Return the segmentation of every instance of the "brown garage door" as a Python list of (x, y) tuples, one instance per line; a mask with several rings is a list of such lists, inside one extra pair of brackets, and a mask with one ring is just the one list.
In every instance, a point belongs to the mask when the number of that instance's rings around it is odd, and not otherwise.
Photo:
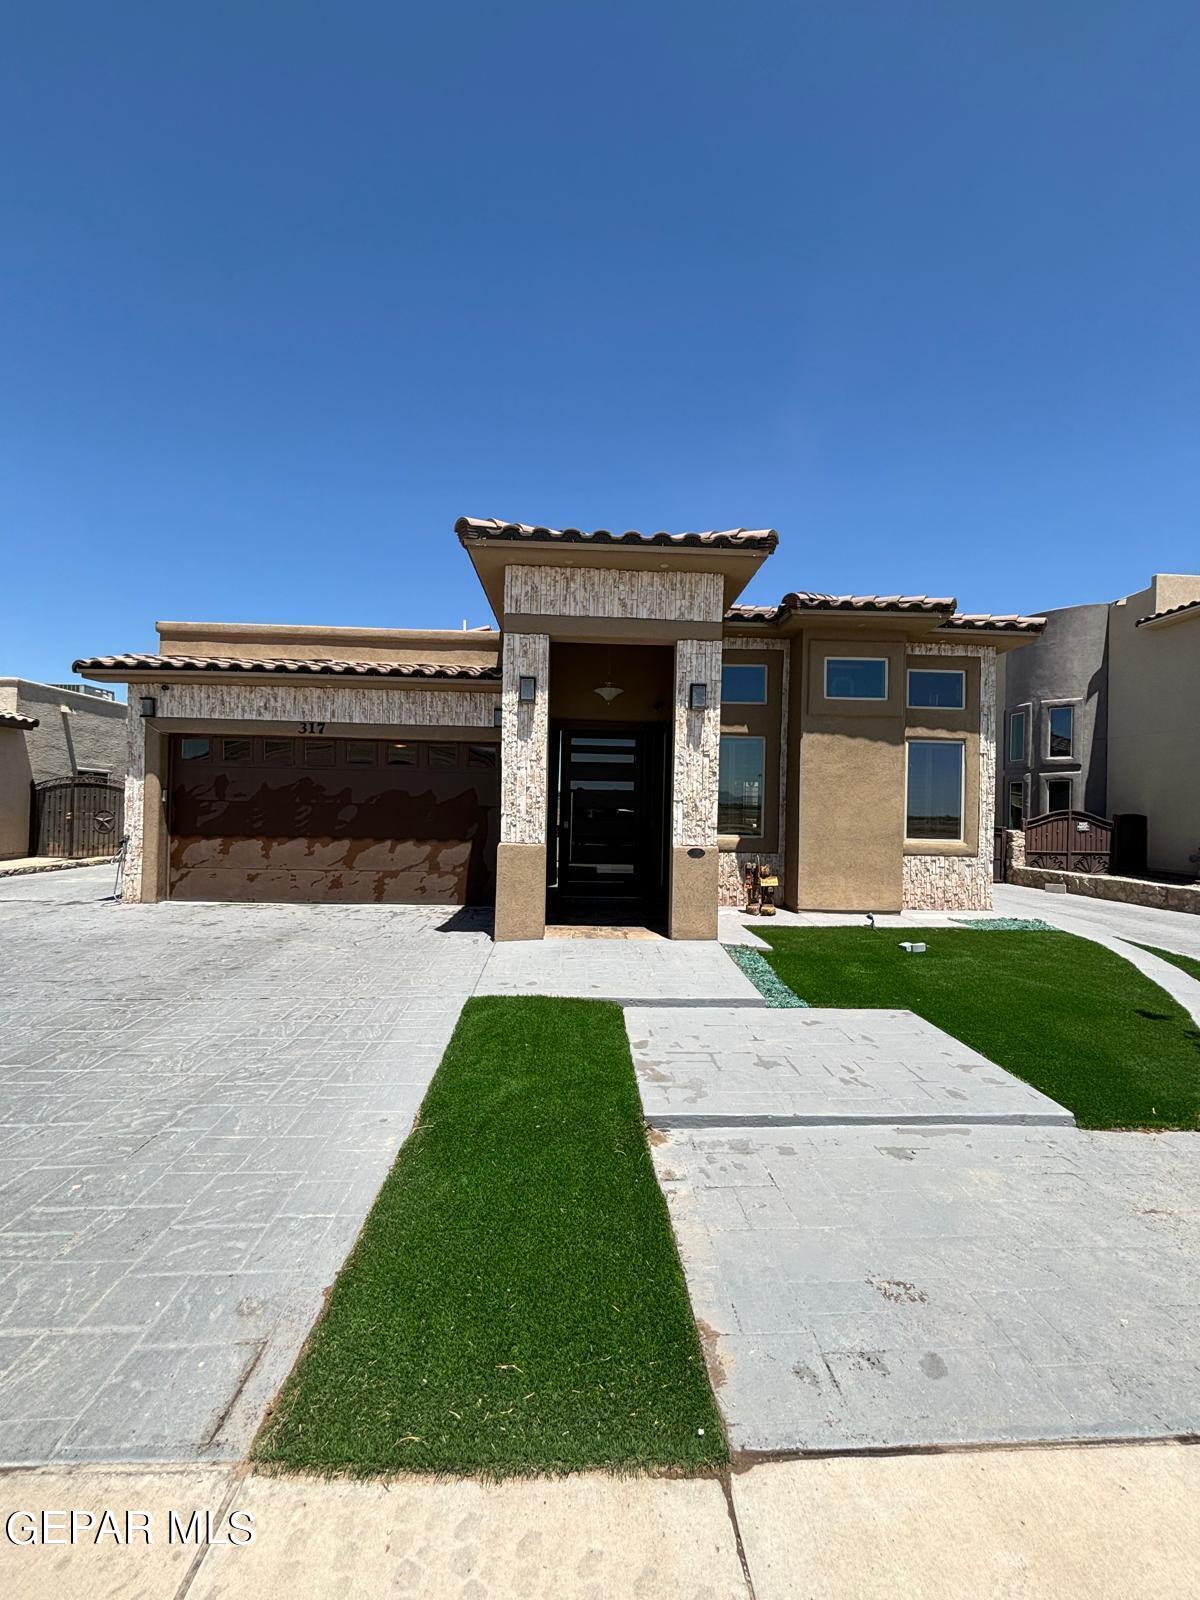
[(178, 899), (398, 903), (484, 904), (493, 901), (498, 812), (498, 745), (461, 742), (206, 735), (172, 736), (169, 791), (170, 895)]

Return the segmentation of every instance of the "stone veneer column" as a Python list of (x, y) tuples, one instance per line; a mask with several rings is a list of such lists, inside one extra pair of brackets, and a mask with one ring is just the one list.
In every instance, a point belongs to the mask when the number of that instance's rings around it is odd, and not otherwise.
[(164, 799), (166, 779), (166, 736), (149, 720), (138, 715), (138, 700), (142, 694), (158, 696), (158, 685), (133, 685), (129, 697), (127, 764), (125, 783), (124, 830), (127, 841), (121, 891), (122, 903), (150, 903), (165, 898), (167, 870), (167, 838)]
[[(672, 939), (712, 939), (716, 938), (719, 885), (717, 822), (720, 741), (722, 640), (678, 640), (675, 649), (675, 684), (669, 930)], [(707, 708), (701, 712), (689, 709), (690, 685), (700, 682), (707, 686)]]
[[(541, 939), (545, 931), (548, 762), (549, 638), (546, 634), (505, 633), (502, 650), (501, 823), (497, 854), (495, 939), (500, 940)], [(531, 704), (519, 703), (519, 679), (529, 675), (537, 680), (536, 698)]]

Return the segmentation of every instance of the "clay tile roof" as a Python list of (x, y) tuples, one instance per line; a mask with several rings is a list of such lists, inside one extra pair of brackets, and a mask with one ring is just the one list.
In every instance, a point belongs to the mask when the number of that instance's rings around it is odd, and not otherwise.
[(0, 728), (11, 729), (21, 731), (27, 731), (40, 726), (39, 719), (11, 712), (0, 712)]
[(1200, 599), (1194, 599), (1146, 616), (1137, 620), (1135, 626), (1140, 627), (1151, 624), (1195, 610), (1200, 610)]
[(851, 611), (863, 613), (900, 612), (932, 614), (953, 612), (956, 602), (952, 597), (943, 598), (905, 595), (834, 595), (805, 591), (784, 594), (777, 606), (736, 605), (727, 612), (728, 620), (775, 620), (789, 613), (820, 611)]
[(1045, 629), (1045, 618), (1011, 614), (1005, 615), (977, 614), (958, 614), (948, 618), (941, 624), (941, 628), (968, 631), (1039, 633)]
[(933, 598), (923, 595), (833, 595), (810, 592), (792, 592), (785, 595), (780, 602), (782, 607), (792, 611), (825, 610), (874, 612), (952, 612), (957, 602), (952, 598)]
[(769, 529), (751, 530), (739, 528), (721, 531), (689, 532), (674, 534), (664, 532), (646, 533), (630, 530), (619, 534), (603, 529), (586, 532), (575, 528), (557, 529), (507, 522), (497, 519), (461, 518), (454, 524), (461, 543), (494, 541), (602, 545), (650, 546), (681, 548), (743, 549), (771, 554), (778, 542), (777, 532)]
[(460, 679), (500, 681), (500, 665), (470, 665), (446, 663), (408, 663), (377, 661), (347, 661), (327, 659), (261, 659), (207, 656), (138, 654), (132, 653), (84, 658), (74, 662), (73, 670), (86, 676), (98, 670), (128, 670), (170, 673), (182, 672), (243, 673), (286, 675), (388, 677), (441, 680)]

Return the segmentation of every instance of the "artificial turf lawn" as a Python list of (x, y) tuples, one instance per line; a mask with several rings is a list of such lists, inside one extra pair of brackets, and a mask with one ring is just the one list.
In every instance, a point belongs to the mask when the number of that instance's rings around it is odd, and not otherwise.
[(666, 1209), (651, 1163), (621, 1011), (615, 1004), (542, 998), (482, 998), (469, 1001), (425, 1098), (418, 1125), (397, 1158), (302, 1356), (254, 1449), (258, 1460), (317, 1472), (384, 1473), (401, 1469), (505, 1475), (597, 1467), (702, 1469), (725, 1460), (727, 1454)]
[(927, 953), (909, 954), (900, 949), (898, 929), (756, 930), (773, 948), (768, 960), (785, 983), (812, 1006), (909, 1008), (1070, 1109), (1081, 1126), (1100, 1129), (1130, 1127), (1194, 1129), (1200, 1126), (1200, 1030), (1170, 997), (1120, 956), (1093, 942), (1067, 933), (921, 929)]
[(1175, 966), (1190, 976), (1200, 981), (1200, 960), (1156, 947), (1145, 945), (1137, 946)]

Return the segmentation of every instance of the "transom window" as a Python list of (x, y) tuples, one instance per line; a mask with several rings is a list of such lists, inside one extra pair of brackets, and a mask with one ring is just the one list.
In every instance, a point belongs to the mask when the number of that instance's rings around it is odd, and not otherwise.
[(825, 698), (831, 699), (882, 701), (887, 699), (888, 690), (887, 658), (840, 658), (828, 657), (825, 662)]
[(911, 840), (960, 841), (963, 836), (964, 742), (955, 740), (910, 740), (907, 745), (907, 780), (906, 837)]
[(252, 761), (253, 747), (252, 740), (248, 738), (223, 738), (221, 742), (221, 759), (226, 764), (248, 764)]
[(1024, 762), (1026, 747), (1026, 714), (1024, 710), (1017, 710), (1010, 714), (1009, 722), (1008, 755), (1010, 763), (1018, 764)]
[(1048, 713), (1049, 723), (1049, 755), (1053, 757), (1070, 758), (1073, 750), (1073, 726), (1074, 708), (1069, 705), (1050, 706)]
[(210, 752), (210, 742), (207, 738), (195, 737), (183, 737), (180, 743), (180, 751), (181, 759), (185, 761), (206, 760)]
[(750, 837), (763, 835), (765, 742), (762, 737), (726, 736), (720, 738), (718, 817), (718, 831), (723, 834)]
[(767, 670), (764, 664), (743, 663), (731, 664), (723, 664), (721, 690), (722, 703), (733, 704), (765, 704), (767, 700)]
[(907, 704), (911, 708), (963, 709), (965, 705), (965, 670), (958, 669), (909, 668), (907, 672)]

